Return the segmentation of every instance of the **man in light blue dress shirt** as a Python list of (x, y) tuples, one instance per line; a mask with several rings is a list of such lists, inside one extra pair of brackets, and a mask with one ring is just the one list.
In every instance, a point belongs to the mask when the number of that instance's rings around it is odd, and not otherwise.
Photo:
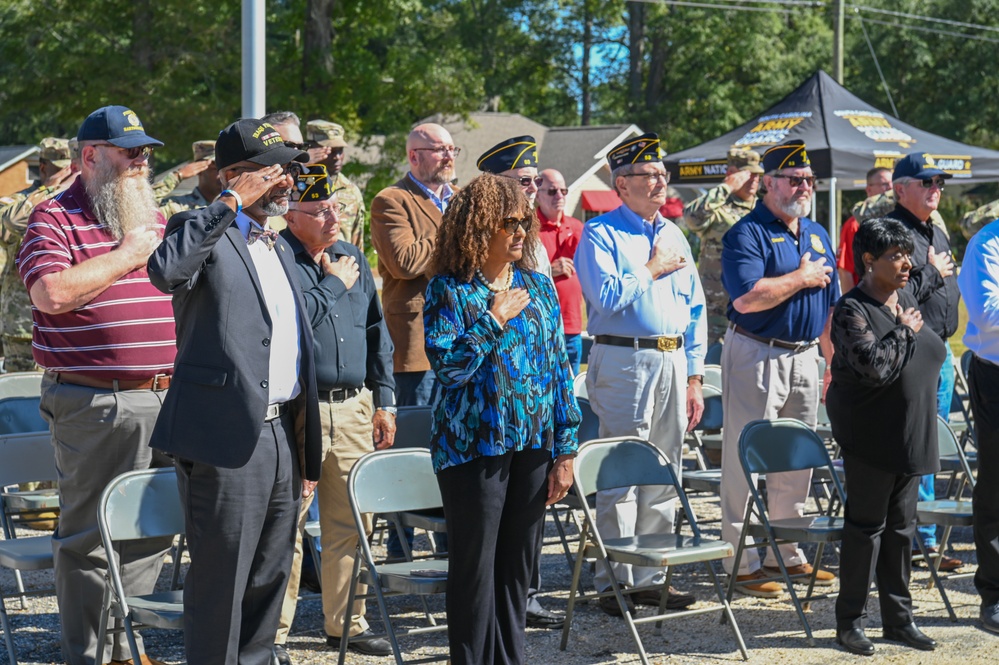
[[(661, 160), (658, 137), (651, 133), (625, 140), (608, 153), (613, 183), (624, 205), (585, 224), (574, 260), (588, 312), (588, 332), (596, 338), (588, 359), (587, 390), (594, 413), (600, 418), (600, 437), (634, 436), (651, 441), (664, 452), (680, 476), (683, 433), (696, 425), (703, 411), (702, 380), (706, 338), (705, 299), (687, 241), (680, 230), (657, 212), (665, 201), (669, 177)], [(598, 493), (597, 499), (597, 526), (604, 539), (644, 533), (671, 533), (674, 527), (675, 491), (657, 487), (629, 488)], [(631, 587), (664, 583), (664, 569), (613, 565), (618, 581)], [(659, 606), (660, 590), (653, 589), (634, 593), (629, 598), (628, 611), (633, 612), (632, 603)], [(666, 608), (679, 609), (694, 603), (694, 597), (670, 588)], [(601, 609), (614, 616), (621, 616), (615, 597), (601, 598)], [(611, 581), (600, 567), (593, 580), (598, 592), (608, 589)]]
[(978, 450), (978, 478), (973, 497), (973, 526), (979, 567), (975, 576), (975, 585), (981, 597), (981, 620), (983, 628), (999, 634), (999, 219), (977, 232), (968, 245), (957, 282), (968, 311), (968, 322), (963, 342), (973, 353), (968, 379)]

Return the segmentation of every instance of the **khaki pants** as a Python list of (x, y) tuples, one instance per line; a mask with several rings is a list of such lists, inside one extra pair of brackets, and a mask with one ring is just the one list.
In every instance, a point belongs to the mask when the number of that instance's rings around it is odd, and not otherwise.
[[(721, 500), (722, 514), (722, 540), (738, 544), (749, 498), (749, 489), (738, 455), (739, 438), (745, 425), (754, 420), (786, 417), (798, 419), (815, 429), (821, 378), (818, 374), (818, 348), (814, 347), (799, 353), (775, 347), (753, 340), (730, 329), (726, 335), (722, 353), (723, 403), (724, 418), (723, 426)], [(775, 519), (801, 517), (809, 491), (811, 472), (808, 470), (766, 475), (768, 516)], [(757, 548), (749, 548), (743, 553), (737, 574), (742, 575), (757, 571), (761, 565)], [(803, 552), (793, 543), (778, 546), (784, 562), (788, 567), (806, 562)], [(772, 551), (768, 547), (766, 565), (777, 567)], [(734, 557), (723, 560), (726, 572), (732, 573)]]
[[(373, 450), (373, 405), (370, 391), (364, 389), (358, 396), (341, 403), (319, 402), (323, 433), (323, 461), (320, 480), (315, 492), (319, 502), (322, 553), (321, 572), (324, 627), (327, 635), (341, 637), (358, 539), (358, 535), (347, 497), (347, 479), (350, 469), (359, 458)], [(303, 554), (303, 531), (309, 506), (313, 498), (302, 500), (294, 558), (275, 642), (280, 645), (285, 643), (296, 612)], [(356, 635), (367, 629), (364, 600), (355, 601), (351, 617), (350, 635)], [(365, 526), (366, 533), (371, 534), (373, 518), (368, 514)], [(366, 593), (366, 586), (358, 585), (357, 594)]]
[[(597, 343), (590, 352), (587, 376), (587, 390), (594, 413), (600, 419), (600, 437), (633, 436), (648, 440), (665, 453), (680, 478), (682, 443), (687, 424), (686, 398), (687, 360), (683, 351), (663, 352), (651, 349), (637, 350)], [(674, 526), (676, 494), (672, 487), (646, 486), (602, 491), (597, 493), (596, 520), (601, 536), (606, 539), (651, 533), (672, 533)], [(619, 582), (637, 586), (663, 582), (664, 570), (660, 568), (636, 567), (626, 564), (611, 564)], [(611, 585), (603, 566), (598, 566), (594, 578), (594, 588), (602, 591)]]

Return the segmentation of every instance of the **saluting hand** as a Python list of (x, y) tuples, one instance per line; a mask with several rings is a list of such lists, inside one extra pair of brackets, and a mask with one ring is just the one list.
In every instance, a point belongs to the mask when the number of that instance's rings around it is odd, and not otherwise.
[(530, 298), (526, 290), (522, 288), (517, 288), (495, 294), (493, 303), (489, 310), (502, 327), (510, 320), (518, 315), (530, 302)]
[(802, 257), (799, 264), (798, 272), (806, 288), (810, 288), (814, 287), (823, 288), (830, 284), (833, 270), (827, 261), (821, 257), (815, 261), (811, 261), (811, 252), (806, 252)]
[(242, 173), (228, 183), (228, 188), (236, 192), (240, 197), (244, 209), (249, 207), (268, 191), (279, 184), (289, 189), (292, 185), (290, 175), (284, 174), (282, 165), (272, 165), (256, 171), (251, 171)]

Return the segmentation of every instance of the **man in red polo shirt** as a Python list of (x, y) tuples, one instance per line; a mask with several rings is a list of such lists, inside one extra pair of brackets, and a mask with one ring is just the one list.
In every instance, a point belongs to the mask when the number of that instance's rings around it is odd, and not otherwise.
[(537, 215), (540, 222), (539, 235), (552, 266), (552, 276), (560, 303), (567, 349), (573, 372), (578, 375), (581, 361), (582, 295), (580, 283), (574, 267), (573, 259), (583, 228), (582, 221), (564, 214), (568, 191), (562, 174), (553, 168), (541, 171), (542, 183), (537, 193)]
[[(81, 173), (76, 182), (56, 197), (39, 204), (31, 214), (18, 258), (18, 268), (34, 307), (33, 355), (37, 364), (45, 370), (41, 390), (41, 413), (50, 426), (60, 480), (60, 521), (52, 540), (64, 659), (70, 665), (130, 662), (156, 663), (144, 655), (130, 654), (124, 635), (117, 635), (113, 647), (97, 654), (97, 633), (107, 564), (97, 525), (98, 500), (107, 482), (125, 471), (170, 465), (170, 461), (147, 445), (172, 373), (176, 346), (171, 298), (151, 285), (146, 270), (147, 258), (159, 244), (164, 226), (149, 180), (149, 153), (162, 143), (146, 135), (137, 115), (124, 106), (107, 106), (93, 112), (78, 131)], [(171, 538), (131, 542), (120, 551), (126, 594), (152, 592)]]

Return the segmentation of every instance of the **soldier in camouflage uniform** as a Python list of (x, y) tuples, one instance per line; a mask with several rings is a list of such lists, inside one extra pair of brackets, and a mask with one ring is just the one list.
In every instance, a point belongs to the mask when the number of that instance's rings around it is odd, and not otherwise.
[(729, 298), (721, 282), (721, 262), (722, 238), (728, 229), (754, 208), (762, 170), (759, 153), (751, 150), (734, 148), (729, 151), (725, 178), (722, 183), (684, 207), (684, 221), (687, 227), (699, 237), (701, 242), (698, 265), (698, 269), (707, 304), (709, 344), (723, 340), (728, 325), (727, 310)]
[[(890, 189), (884, 193), (869, 198), (853, 206), (852, 213), (858, 223), (862, 223), (866, 220), (885, 216), (896, 208), (895, 192)], [(930, 216), (930, 222), (941, 229), (949, 239), (949, 234), (944, 221), (938, 211), (934, 210)]]
[(364, 252), (365, 218), (365, 208), (361, 191), (341, 172), (345, 162), (344, 150), (348, 146), (342, 125), (323, 120), (311, 120), (307, 123), (306, 140), (331, 149), (330, 153), (324, 160), (317, 162), (326, 166), (339, 200), (345, 211), (341, 216), (340, 239), (356, 246)]
[[(195, 159), (169, 172), (159, 180), (153, 183), (153, 194), (157, 201), (163, 202), (184, 180), (201, 174), (210, 167), (214, 167), (214, 141), (200, 141), (193, 144), (196, 146), (202, 143), (211, 143), (210, 154), (213, 156), (209, 159), (204, 158), (198, 159), (198, 150), (195, 148)], [(169, 215), (165, 215), (168, 220)]]
[(960, 223), (961, 230), (966, 239), (970, 239), (978, 230), (995, 220), (999, 219), (999, 200), (995, 200), (980, 207), (962, 216)]
[(17, 254), (26, 229), (30, 214), (36, 205), (55, 196), (72, 184), (79, 172), (71, 166), (71, 156), (68, 140), (50, 137), (43, 139), (39, 145), (39, 168), (40, 178), (29, 187), (9, 197), (0, 198), (0, 243), (9, 258), (0, 275), (0, 321), (4, 358), (4, 368), (6, 372), (37, 370), (32, 354), (32, 318), (30, 298), (16, 268), (14, 258)]
[[(168, 221), (173, 214), (207, 206), (216, 198), (221, 191), (221, 185), (218, 179), (218, 172), (215, 165), (214, 140), (202, 140), (192, 144), (194, 160), (190, 164), (206, 164), (207, 166), (198, 172), (198, 184), (188, 195), (170, 196), (159, 200), (161, 212)], [(167, 176), (164, 180), (177, 177), (175, 172)]]

